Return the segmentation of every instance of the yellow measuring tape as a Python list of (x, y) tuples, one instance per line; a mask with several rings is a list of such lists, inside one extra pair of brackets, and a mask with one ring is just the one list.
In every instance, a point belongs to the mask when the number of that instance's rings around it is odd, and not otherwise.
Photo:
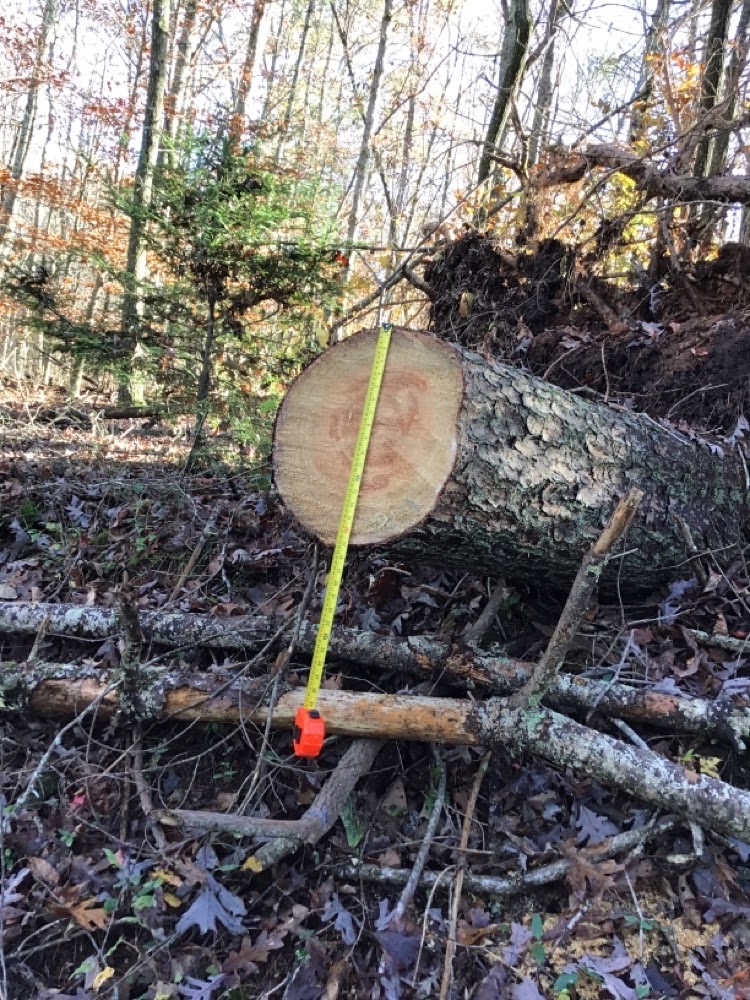
[(299, 756), (317, 756), (321, 749), (325, 733), (323, 720), (316, 708), (339, 595), (340, 588), (373, 426), (392, 333), (392, 324), (383, 322), (380, 327), (357, 438), (335, 543), (303, 706), (295, 713), (294, 750)]

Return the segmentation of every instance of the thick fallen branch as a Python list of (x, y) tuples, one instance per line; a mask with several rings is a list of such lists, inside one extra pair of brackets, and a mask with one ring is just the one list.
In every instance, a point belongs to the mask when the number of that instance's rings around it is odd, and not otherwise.
[(534, 183), (536, 187), (545, 187), (561, 183), (572, 183), (580, 181), (590, 168), (598, 167), (622, 173), (632, 179), (649, 198), (659, 197), (691, 202), (698, 201), (745, 204), (750, 203), (750, 176), (745, 175), (702, 177), (674, 174), (625, 148), (610, 144), (597, 144), (587, 147), (582, 153), (571, 153), (568, 159), (552, 164), (541, 173)]
[[(377, 739), (400, 739), (458, 744), (476, 744), (515, 754), (530, 752), (561, 768), (568, 768), (693, 820), (713, 831), (750, 841), (750, 793), (709, 777), (694, 773), (651, 752), (624, 743), (547, 709), (510, 710), (503, 699), (493, 698), (479, 704), (465, 700), (323, 691), (318, 702), (329, 733)], [(221, 684), (214, 676), (161, 675), (142, 695), (142, 707), (154, 717), (211, 722), (265, 722), (269, 711), (258, 702), (268, 679)], [(119, 708), (119, 692), (106, 690), (106, 682), (96, 677), (64, 676), (65, 666), (40, 664), (28, 677), (16, 673), (16, 705), (27, 704), (32, 710), (46, 715), (75, 715), (98, 699), (97, 717), (112, 716)], [(302, 704), (305, 692), (299, 688), (282, 696), (273, 712), (273, 726), (291, 729), (297, 708)], [(8, 691), (5, 696), (9, 707), (15, 707)], [(17, 694), (26, 686), (26, 700)]]
[[(442, 676), (448, 681), (468, 688), (480, 687), (497, 694), (508, 695), (526, 683), (535, 665), (511, 658), (492, 656), (428, 636), (401, 638), (342, 628), (333, 630), (329, 657), (383, 670), (402, 670), (411, 674)], [(691, 699), (559, 673), (547, 693), (546, 702), (551, 705), (562, 704), (676, 731), (720, 735), (739, 747), (750, 732), (750, 710), (722, 700)], [(261, 616), (225, 619), (182, 613), (141, 613), (140, 620), (144, 638), (163, 646), (189, 648), (197, 645), (243, 652), (264, 643), (278, 628), (278, 620)], [(36, 634), (47, 619), (47, 633), (100, 641), (120, 631), (114, 612), (99, 608), (62, 605), (0, 602), (0, 632), (21, 632)], [(311, 654), (318, 628), (307, 621), (301, 625), (297, 647), (301, 653)]]

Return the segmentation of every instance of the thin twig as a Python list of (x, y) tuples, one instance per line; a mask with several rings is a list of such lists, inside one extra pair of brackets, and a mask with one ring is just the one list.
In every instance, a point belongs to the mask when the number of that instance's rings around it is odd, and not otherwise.
[(50, 617), (47, 613), (42, 620), (38, 629), (30, 652), (27, 658), (26, 662), (29, 667), (33, 665), (38, 658), (39, 650), (47, 631), (50, 621)]
[(207, 520), (195, 546), (168, 599), (167, 604), (171, 604), (176, 599), (185, 583), (189, 578), (198, 560), (209, 537), (215, 526), (217, 518), (217, 510), (214, 509)]
[(91, 702), (56, 734), (45, 752), (40, 759), (30, 778), (26, 788), (20, 797), (8, 806), (4, 816), (4, 824), (24, 810), (37, 784), (46, 769), (54, 751), (61, 746), (64, 736), (80, 724), (83, 719), (89, 715), (96, 712), (103, 699), (122, 684), (123, 680), (119, 679), (102, 690), (95, 699)]
[(446, 769), (433, 746), (432, 750), (440, 768), (440, 774), (433, 807), (425, 834), (410, 875), (396, 906), (390, 915), (388, 920), (389, 924), (398, 922), (402, 919), (415, 893), (425, 866), (442, 811), (446, 792)]
[(268, 704), (269, 711), (255, 768), (252, 775), (249, 789), (237, 811), (241, 814), (247, 812), (256, 790), (264, 774), (266, 753), (270, 738), (273, 718), (273, 710), (277, 702), (280, 685), (285, 676), (299, 638), (300, 630), (310, 602), (318, 573), (319, 547), (315, 542), (313, 554), (313, 562), (309, 579), (297, 612), (290, 641), (277, 666)]
[[(535, 889), (566, 877), (575, 862), (565, 859), (505, 878), (495, 876), (464, 874), (464, 886), (472, 892), (496, 896), (512, 896)], [(679, 821), (676, 817), (669, 817), (653, 825), (649, 824), (613, 837), (606, 846), (584, 853), (587, 862), (596, 863), (613, 858), (621, 852), (630, 850), (653, 838), (660, 838), (678, 825)], [(343, 878), (358, 879), (389, 885), (403, 885), (408, 878), (408, 872), (399, 869), (353, 862), (336, 869)], [(419, 886), (423, 889), (433, 888), (444, 876), (444, 871), (439, 872), (427, 871), (422, 874)]]
[(449, 926), (447, 938), (442, 980), (440, 990), (440, 1000), (447, 1000), (453, 977), (453, 963), (456, 947), (456, 931), (465, 874), (465, 855), (476, 805), (481, 785), (491, 757), (489, 750), (480, 762), (469, 797), (462, 827), (454, 886)]
[(675, 519), (685, 542), (687, 549), (690, 554), (689, 562), (695, 572), (698, 579), (702, 587), (705, 587), (708, 581), (708, 575), (701, 561), (699, 551), (694, 541), (690, 527), (684, 519), (680, 515), (675, 515)]
[(485, 607), (475, 622), (467, 626), (461, 634), (466, 641), (479, 644), (492, 624), (503, 602), (508, 595), (509, 591), (504, 580), (499, 580), (492, 592)]
[(412, 987), (416, 988), (417, 981), (420, 963), (426, 937), (429, 918), (433, 900), (441, 879), (452, 871), (452, 865), (438, 873), (430, 889), (423, 916), (422, 925), (422, 930), (419, 949), (412, 978)]
[(648, 743), (625, 722), (620, 719), (612, 719), (613, 724), (635, 745), (643, 750), (650, 751)]
[(147, 825), (152, 829), (158, 849), (163, 852), (167, 846), (167, 838), (155, 817), (151, 793), (143, 773), (142, 727), (138, 708), (141, 695), (141, 655), (143, 638), (137, 606), (125, 587), (121, 595), (118, 607), (118, 618), (123, 628), (124, 646), (121, 656), (121, 666), (123, 677), (123, 685), (121, 703), (121, 710), (133, 720), (132, 737), (132, 745), (129, 756), (132, 762), (131, 771)]
[(133, 738), (132, 753), (133, 765), (132, 772), (141, 805), (147, 824), (152, 830), (158, 849), (162, 852), (166, 850), (168, 842), (154, 809), (151, 793), (143, 772), (143, 754), (141, 725), (137, 722), (133, 729)]
[(723, 650), (734, 653), (737, 658), (750, 655), (750, 635), (744, 638), (738, 638), (731, 636), (719, 634), (711, 634), (704, 631), (685, 627), (684, 632), (693, 637), (696, 641), (709, 646), (714, 646)]

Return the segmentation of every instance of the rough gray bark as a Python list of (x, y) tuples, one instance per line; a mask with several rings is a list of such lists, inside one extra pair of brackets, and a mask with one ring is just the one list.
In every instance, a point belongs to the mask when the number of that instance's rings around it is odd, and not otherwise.
[(693, 772), (658, 755), (604, 735), (548, 710), (508, 712), (500, 699), (493, 699), (475, 706), (466, 722), (467, 731), (476, 733), (480, 744), (495, 748), (510, 747), (515, 752), (531, 752), (553, 763), (568, 767), (671, 811), (675, 811), (715, 832), (727, 832), (744, 840), (750, 833), (750, 793)]
[[(528, 681), (534, 665), (517, 659), (485, 653), (430, 636), (415, 636), (404, 639), (351, 629), (334, 628), (329, 649), (330, 657), (374, 668), (437, 677), (469, 689), (481, 688), (497, 694), (511, 694)], [(739, 707), (727, 700), (690, 699), (567, 674), (558, 674), (546, 695), (549, 705), (567, 705), (587, 711), (626, 718), (669, 730), (712, 734), (728, 738), (736, 746), (750, 735), (750, 709)], [(241, 652), (262, 647), (279, 628), (278, 620), (261, 616), (245, 617), (222, 621), (210, 616), (172, 612), (145, 613), (140, 614), (140, 627), (147, 641), (180, 649), (198, 646)], [(99, 641), (120, 632), (114, 610), (65, 605), (0, 602), (0, 632), (37, 634), (45, 622), (46, 633)], [(316, 643), (317, 626), (309, 622), (301, 623), (297, 644), (299, 652), (310, 656)], [(722, 637), (705, 636), (699, 641), (721, 643)]]
[[(721, 110), (722, 117), (727, 124), (734, 120), (739, 94), (740, 80), (746, 63), (748, 52), (748, 32), (750, 28), (750, 0), (744, 0), (733, 44), (730, 61), (723, 87), (724, 99)], [(726, 127), (715, 136), (711, 167), (711, 173), (717, 175), (722, 174), (725, 168), (731, 128)]]
[(532, 19), (528, 0), (512, 0), (506, 24), (500, 58), (498, 88), (486, 134), (484, 147), (478, 167), (477, 184), (482, 184), (490, 175), (494, 154), (500, 151), (503, 136), (512, 107), (512, 101), (522, 79), (528, 56), (528, 50), (532, 27)]
[(393, 545), (392, 552), (441, 565), (456, 565), (513, 578), (569, 587), (587, 548), (594, 543), (619, 499), (635, 486), (646, 494), (627, 541), (629, 555), (611, 560), (601, 580), (635, 592), (661, 582), (672, 576), (688, 555), (676, 518), (679, 514), (690, 526), (698, 548), (717, 549), (737, 542), (745, 520), (747, 499), (742, 466), (733, 456), (716, 457), (708, 448), (666, 429), (645, 417), (595, 404), (510, 367), (491, 362), (470, 351), (457, 348), (465, 381), (464, 401), (457, 428), (458, 449), (454, 470), (432, 513), (421, 526)]
[[(700, 110), (704, 119), (717, 105), (719, 98), (724, 66), (724, 57), (728, 36), (729, 24), (732, 8), (732, 0), (713, 0), (711, 11), (711, 18), (703, 56), (704, 71), (701, 85)], [(704, 135), (698, 146), (694, 169), (695, 177), (708, 177), (714, 174), (714, 159), (715, 137), (711, 135)]]
[[(676, 812), (716, 833), (750, 840), (750, 792), (713, 778), (697, 774), (650, 751), (621, 742), (547, 709), (510, 710), (504, 700), (496, 698), (477, 704), (467, 700), (395, 695), (356, 694), (342, 691), (320, 691), (318, 706), (329, 733), (384, 740), (400, 739), (482, 746), (504, 753), (532, 753), (561, 768), (572, 769), (661, 808)], [(249, 681), (218, 678), (214, 675), (187, 675), (179, 671), (156, 679), (145, 674), (139, 693), (138, 715), (143, 718), (164, 717), (180, 721), (265, 722), (270, 712), (263, 704), (268, 677)], [(89, 712), (95, 703), (98, 718), (112, 717), (121, 707), (120, 681), (113, 685), (75, 665), (40, 663), (6, 678), (5, 702), (9, 710), (27, 709), (47, 715), (68, 715)], [(303, 688), (284, 693), (271, 713), (274, 727), (290, 728), (305, 696)]]
[(544, 55), (534, 102), (534, 113), (530, 136), (526, 167), (531, 168), (538, 162), (539, 154), (548, 132), (553, 93), (553, 71), (555, 63), (555, 43), (558, 30), (566, 14), (570, 12), (569, 4), (561, 0), (552, 0), (549, 11)]

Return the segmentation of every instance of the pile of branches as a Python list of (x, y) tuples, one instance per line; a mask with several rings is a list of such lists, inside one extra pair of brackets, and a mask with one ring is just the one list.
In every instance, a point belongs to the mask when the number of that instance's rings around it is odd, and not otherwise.
[[(392, 665), (422, 677), (445, 677), (454, 685), (485, 689), (494, 695), (481, 701), (336, 691), (322, 693), (320, 706), (330, 732), (365, 738), (370, 748), (355, 775), (348, 760), (345, 799), (355, 779), (372, 764), (373, 740), (396, 738), (484, 746), (503, 753), (533, 753), (560, 767), (568, 767), (733, 838), (750, 841), (750, 793), (711, 776), (699, 775), (654, 753), (624, 720), (727, 740), (735, 751), (743, 752), (750, 729), (750, 708), (727, 699), (716, 702), (634, 689), (612, 681), (588, 681), (561, 672), (568, 652), (614, 543), (624, 535), (642, 497), (635, 491), (618, 505), (610, 523), (585, 558), (548, 646), (536, 664), (485, 655), (469, 643), (458, 647), (438, 639), (381, 637), (371, 633), (340, 630), (332, 638), (331, 655), (362, 664)], [(179, 670), (141, 670), (141, 652), (145, 639), (170, 646), (204, 645), (227, 649), (245, 649), (259, 643), (265, 651), (279, 635), (272, 622), (261, 617), (235, 620), (230, 629), (204, 616), (162, 612), (139, 616), (133, 605), (123, 603), (119, 611), (58, 605), (10, 603), (0, 606), (0, 629), (6, 632), (51, 632), (101, 640), (121, 630), (126, 649), (116, 675), (74, 663), (36, 662), (33, 654), (23, 663), (4, 662), (1, 679), (6, 706), (51, 715), (73, 715), (75, 723), (86, 717), (166, 718), (204, 722), (253, 720), (267, 726), (290, 727), (305, 691), (289, 685), (285, 671), (295, 651), (310, 652), (316, 629), (298, 616), (288, 647), (271, 675), (188, 674)], [(320, 837), (335, 820), (337, 810), (328, 809), (329, 824), (256, 820), (224, 814), (154, 813), (154, 822), (227, 830), (251, 836), (279, 836), (286, 848)], [(554, 710), (565, 705), (612, 716), (623, 726), (629, 742), (616, 739)], [(22, 805), (43, 773), (42, 761), (16, 808)], [(488, 609), (490, 621), (497, 609), (498, 595)], [(278, 844), (270, 854), (278, 858)]]

